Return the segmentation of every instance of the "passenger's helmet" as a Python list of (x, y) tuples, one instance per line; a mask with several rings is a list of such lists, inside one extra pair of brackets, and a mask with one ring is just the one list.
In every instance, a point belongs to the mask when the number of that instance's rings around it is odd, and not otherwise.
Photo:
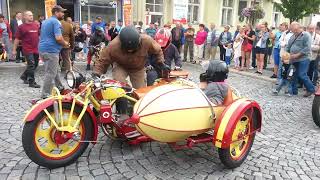
[(171, 34), (170, 30), (165, 28), (160, 28), (162, 29), (159, 29), (155, 36), (155, 40), (161, 47), (163, 49), (167, 48), (171, 41)]
[(133, 27), (124, 27), (121, 31), (119, 36), (121, 44), (121, 48), (127, 51), (134, 51), (138, 49), (140, 45), (140, 35), (137, 30)]
[(97, 26), (96, 29), (96, 31), (101, 33), (102, 32), (103, 34), (104, 30), (101, 26)]
[(216, 82), (223, 82), (226, 78), (227, 80), (228, 76), (229, 70), (227, 65), (224, 61), (218, 60), (211, 60), (209, 63), (208, 68), (206, 72), (207, 81)]

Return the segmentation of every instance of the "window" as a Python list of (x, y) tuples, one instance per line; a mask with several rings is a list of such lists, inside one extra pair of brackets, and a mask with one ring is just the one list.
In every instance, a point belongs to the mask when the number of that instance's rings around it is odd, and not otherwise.
[(251, 6), (260, 5), (261, 1), (262, 0), (258, 0), (254, 1), (251, 1)]
[(200, 4), (200, 0), (189, 0), (188, 3), (188, 22), (193, 23), (197, 23), (199, 22), (199, 18)]
[(151, 12), (149, 13), (152, 14), (163, 14), (163, 0), (146, 0), (146, 7), (147, 11)]
[(232, 0), (223, 0), (222, 14), (221, 25), (230, 25), (232, 24), (233, 14), (233, 7), (234, 1)]
[(243, 9), (247, 7), (247, 0), (239, 0), (239, 4), (238, 15), (241, 16), (241, 13)]
[(273, 7), (273, 19), (272, 26), (277, 28), (278, 26), (279, 28), (280, 22), (280, 15), (281, 13), (279, 9), (275, 4)]

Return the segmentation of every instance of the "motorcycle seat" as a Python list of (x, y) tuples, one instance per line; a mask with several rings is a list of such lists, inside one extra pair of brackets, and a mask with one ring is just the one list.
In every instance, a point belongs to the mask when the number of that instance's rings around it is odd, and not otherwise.
[(187, 78), (189, 76), (189, 72), (187, 71), (182, 71), (184, 70), (179, 71), (177, 70), (173, 70), (175, 71), (171, 71), (169, 75), (170, 77), (174, 77), (179, 78), (177, 77), (183, 78)]

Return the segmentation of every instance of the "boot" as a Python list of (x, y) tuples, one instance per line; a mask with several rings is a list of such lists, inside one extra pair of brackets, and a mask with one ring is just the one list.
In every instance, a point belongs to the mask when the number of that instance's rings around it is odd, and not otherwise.
[(29, 84), (29, 82), (27, 80), (26, 76), (23, 75), (19, 77), (21, 78), (19, 79), (23, 80), (24, 85), (25, 84)]
[(29, 84), (29, 87), (36, 88), (40, 88), (40, 84), (39, 86), (35, 81), (31, 81)]
[(90, 64), (87, 64), (86, 70), (88, 71), (92, 68), (90, 68)]

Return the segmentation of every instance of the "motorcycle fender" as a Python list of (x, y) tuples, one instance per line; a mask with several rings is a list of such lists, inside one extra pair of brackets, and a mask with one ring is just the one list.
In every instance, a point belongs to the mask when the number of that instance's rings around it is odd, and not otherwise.
[(316, 96), (320, 96), (320, 89), (319, 87), (315, 93)]
[(238, 99), (228, 106), (226, 107), (221, 116), (216, 123), (214, 130), (213, 141), (213, 143), (216, 147), (224, 149), (229, 148), (230, 145), (232, 141), (232, 134), (237, 122), (242, 115), (248, 110), (250, 110), (249, 118), (253, 121), (252, 123), (252, 127), (250, 128), (250, 132), (262, 131), (261, 130), (262, 116), (261, 109), (257, 102), (248, 100), (246, 99)]
[[(24, 118), (23, 122), (30, 122), (34, 120), (38, 114), (42, 112), (45, 109), (49, 107), (54, 104), (55, 99), (53, 98), (48, 98), (44, 100), (43, 100), (32, 107), (30, 111), (28, 112)], [(93, 137), (92, 141), (97, 141), (98, 131), (97, 119), (93, 111), (90, 107), (87, 107), (86, 111), (89, 115), (92, 122), (94, 128)], [(72, 103), (73, 99), (67, 97), (62, 100), (62, 102)], [(84, 105), (78, 102), (75, 104), (82, 107)]]

